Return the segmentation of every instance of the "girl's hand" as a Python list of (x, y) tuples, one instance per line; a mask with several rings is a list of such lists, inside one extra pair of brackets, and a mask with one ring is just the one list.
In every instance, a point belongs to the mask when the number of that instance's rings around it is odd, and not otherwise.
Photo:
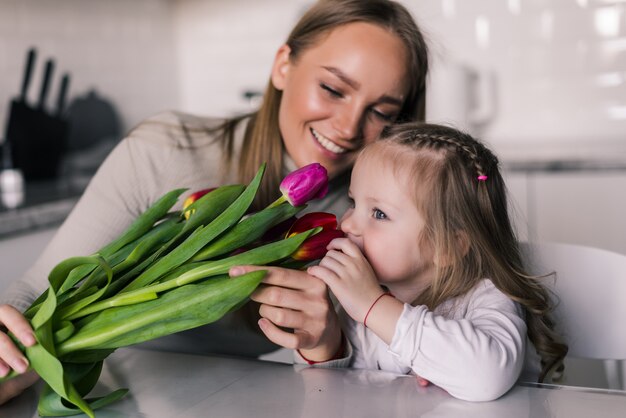
[[(0, 331), (0, 377), (7, 376), (12, 369), (22, 374), (6, 382), (0, 384), (0, 404), (1, 404), (18, 395), (25, 389), (33, 384), (37, 381), (38, 377), (34, 372), (25, 373), (28, 369), (29, 364), (25, 356), (13, 342), (7, 333)], [(33, 346), (36, 342), (33, 331), (28, 322), (19, 311), (9, 305), (0, 305), (0, 324), (17, 337), (24, 346)]]
[(346, 238), (336, 238), (328, 246), (329, 251), (319, 264), (308, 269), (310, 274), (320, 279), (328, 285), (347, 313), (357, 322), (363, 322), (366, 315), (373, 302), (383, 293), (371, 266), (356, 244)]
[[(268, 274), (264, 279), (262, 285), (251, 295), (251, 299), (261, 304), (259, 312), (261, 317), (259, 325), (264, 334), (274, 343), (286, 348), (302, 350), (308, 359), (322, 361), (333, 357), (341, 345), (341, 332), (336, 313), (328, 294), (327, 286), (321, 281), (302, 271), (276, 267), (258, 266), (240, 266), (231, 268), (230, 275), (235, 276), (256, 270), (267, 270)], [(290, 328), (292, 332), (282, 328)]]

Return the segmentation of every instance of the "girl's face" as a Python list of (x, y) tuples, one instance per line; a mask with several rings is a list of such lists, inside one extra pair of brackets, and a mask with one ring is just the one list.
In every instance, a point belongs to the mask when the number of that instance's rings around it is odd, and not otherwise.
[(383, 128), (395, 120), (404, 101), (409, 86), (406, 71), (406, 54), (404, 45), (397, 36), (378, 26), (367, 23), (358, 22), (340, 26), (322, 35), (316, 44), (306, 49), (294, 61), (289, 58), (290, 48), (285, 45), (278, 51), (272, 72), (272, 81), (275, 87), (282, 92), (279, 114), (280, 131), (287, 151), (298, 167), (315, 162), (321, 163), (332, 177), (351, 167), (363, 146), (375, 140)]
[(417, 179), (409, 181), (406, 174), (395, 172), (389, 162), (382, 162), (389, 157), (369, 154), (366, 159), (359, 159), (353, 169), (349, 193), (353, 203), (341, 220), (341, 228), (347, 235), (349, 239), (359, 247), (371, 265), (380, 283), (385, 285), (397, 296), (402, 295), (413, 301), (431, 281), (434, 273), (434, 254), (432, 250), (420, 244), (420, 237), (425, 225), (424, 219), (418, 210), (409, 190)]

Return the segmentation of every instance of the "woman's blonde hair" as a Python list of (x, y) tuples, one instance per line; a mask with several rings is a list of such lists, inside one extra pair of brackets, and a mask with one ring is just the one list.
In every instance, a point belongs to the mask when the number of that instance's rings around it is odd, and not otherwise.
[[(378, 25), (397, 35), (402, 41), (408, 51), (407, 70), (411, 75), (409, 90), (398, 119), (400, 121), (424, 120), (425, 106), (425, 90), (428, 67), (428, 55), (426, 43), (413, 18), (403, 5), (389, 0), (321, 0), (312, 6), (302, 17), (291, 32), (286, 42), (290, 49), (290, 58), (294, 63), (304, 51), (312, 47), (325, 33), (342, 25), (357, 22), (366, 22)], [(279, 127), (278, 116), (282, 93), (274, 87), (271, 80), (267, 86), (260, 109), (252, 115), (246, 115), (229, 120), (221, 128), (226, 159), (224, 168), (225, 172), (229, 171), (234, 162), (238, 167), (238, 180), (242, 183), (248, 183), (261, 164), (267, 162), (267, 167), (263, 183), (257, 195), (254, 206), (258, 209), (266, 206), (278, 197), (278, 185), (284, 176), (283, 167), (283, 143)], [(244, 137), (241, 153), (238, 161), (234, 161), (234, 132), (239, 122), (250, 117)]]
[(551, 313), (553, 306), (550, 293), (540, 280), (546, 277), (532, 276), (525, 272), (516, 236), (508, 215), (506, 187), (500, 172), (498, 159), (489, 149), (469, 135), (452, 128), (438, 125), (414, 122), (387, 127), (381, 135), (381, 140), (366, 148), (359, 158), (368, 158), (368, 155), (387, 156), (394, 169), (403, 171), (418, 209), (424, 218), (426, 227), (419, 241), (420, 245), (427, 245), (434, 250), (436, 274), (432, 283), (419, 297), (416, 303), (426, 305), (432, 310), (446, 300), (465, 294), (484, 278), (489, 278), (498, 289), (524, 308), (529, 338), (541, 357), (542, 371), (539, 380), (543, 381), (549, 371), (562, 369), (562, 361), (568, 349), (555, 331)]

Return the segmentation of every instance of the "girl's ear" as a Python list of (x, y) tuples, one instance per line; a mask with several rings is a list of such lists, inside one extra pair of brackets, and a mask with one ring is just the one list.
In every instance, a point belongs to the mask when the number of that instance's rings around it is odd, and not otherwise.
[(464, 257), (469, 252), (470, 246), (470, 241), (469, 237), (466, 232), (462, 230), (458, 230), (457, 232), (456, 230), (455, 237), (456, 243), (460, 251), (461, 256)]
[(271, 76), (271, 80), (274, 87), (278, 90), (282, 91), (285, 87), (287, 75), (290, 67), (290, 54), (291, 50), (288, 45), (284, 44), (278, 50), (275, 57), (272, 69)]
[[(465, 256), (468, 252), (470, 248), (470, 242), (469, 237), (466, 232), (462, 230), (455, 231), (455, 244), (458, 251), (459, 259)], [(450, 260), (447, 256), (443, 255), (436, 255), (434, 261), (435, 265), (441, 268), (449, 265), (459, 260)]]

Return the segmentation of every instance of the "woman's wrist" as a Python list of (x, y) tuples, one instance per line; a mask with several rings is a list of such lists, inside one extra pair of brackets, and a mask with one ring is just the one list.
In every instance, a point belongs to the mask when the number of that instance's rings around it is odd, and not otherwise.
[(344, 338), (341, 330), (337, 325), (337, 328), (333, 328), (324, 339), (315, 347), (308, 349), (298, 349), (297, 352), (307, 363), (312, 364), (328, 361), (339, 358), (344, 348)]

